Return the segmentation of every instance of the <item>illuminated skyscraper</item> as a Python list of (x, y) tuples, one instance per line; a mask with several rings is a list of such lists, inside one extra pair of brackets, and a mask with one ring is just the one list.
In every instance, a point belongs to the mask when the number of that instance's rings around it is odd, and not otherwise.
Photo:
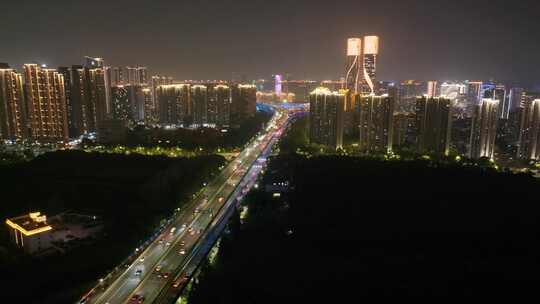
[(133, 122), (143, 122), (145, 119), (145, 96), (143, 91), (144, 87), (140, 85), (128, 85), (124, 87), (127, 91), (130, 108), (130, 115), (129, 119)]
[(522, 88), (513, 87), (510, 91), (509, 103), (510, 111), (516, 110), (516, 109), (520, 108), (521, 104), (522, 95), (524, 91), (524, 89)]
[(68, 133), (67, 114), (64, 83), (63, 75), (59, 74), (56, 70), (50, 69), (42, 68), (36, 64), (24, 64), (25, 92), (26, 100), (28, 107), (28, 116), (32, 139), (39, 142), (48, 143), (66, 142), (68, 138)]
[(466, 115), (469, 117), (473, 115), (476, 107), (481, 101), (483, 97), (482, 93), (483, 82), (477, 81), (471, 81), (467, 82), (467, 106)]
[(428, 81), (427, 84), (427, 97), (429, 97), (429, 98), (438, 96), (437, 91), (437, 81)]
[(157, 87), (163, 85), (169, 85), (173, 84), (173, 79), (172, 77), (168, 77), (156, 75), (151, 77), (151, 82), (150, 87), (151, 85), (152, 101), (154, 109), (156, 116), (159, 112), (159, 108), (157, 94)]
[(215, 124), (219, 126), (228, 126), (229, 124), (230, 109), (231, 103), (231, 98), (230, 96), (231, 92), (230, 88), (226, 85), (216, 85), (211, 92), (211, 96), (209, 100), (213, 100), (209, 104), (209, 109), (208, 113), (209, 117), (209, 123)]
[(526, 102), (521, 109), (521, 117), (519, 135), (518, 157), (521, 159), (530, 160), (540, 160), (540, 99), (536, 99), (531, 101)]
[(499, 100), (499, 108), (498, 117), (501, 119), (507, 119), (509, 118), (510, 106), (510, 99), (507, 93), (506, 86), (500, 84), (495, 86), (492, 93), (493, 97), (491, 98)]
[(191, 87), (191, 99), (193, 110), (193, 123), (198, 126), (201, 126), (208, 123), (208, 118), (207, 114), (208, 110), (208, 90), (207, 86), (203, 85), (195, 85)]
[(344, 94), (330, 91), (329, 89), (320, 87), (314, 90), (309, 96), (310, 106), (310, 142), (317, 144), (329, 146), (336, 148), (342, 148), (343, 142), (343, 128), (344, 124), (343, 119), (343, 113), (345, 98)]
[(499, 101), (495, 99), (491, 99), (483, 98), (475, 108), (471, 129), (470, 150), (469, 157), (476, 159), (485, 157), (493, 159), (494, 155), (495, 142), (497, 130)]
[(17, 140), (27, 139), (29, 134), (28, 133), (26, 112), (26, 106), (24, 98), (23, 82), (21, 74), (10, 68), (5, 64), (0, 64), (0, 139)]
[(277, 96), (280, 96), (282, 92), (282, 86), (283, 76), (281, 75), (275, 75), (274, 78), (275, 86), (274, 91)]
[(139, 85), (144, 86), (149, 85), (148, 76), (147, 68), (145, 67), (138, 67), (138, 77)]
[(112, 108), (112, 118), (117, 121), (121, 121), (124, 123), (126, 123), (132, 119), (132, 107), (130, 103), (128, 91), (127, 87), (121, 85), (117, 86), (111, 88)]
[(148, 80), (147, 69), (146, 67), (142, 67), (139, 66), (135, 67), (126, 67), (127, 75), (127, 84), (134, 85), (143, 85), (143, 86), (148, 84)]
[(246, 119), (254, 116), (256, 112), (256, 86), (252, 85), (243, 85), (239, 84), (232, 87), (231, 92), (231, 114), (230, 119), (233, 124), (237, 125)]
[(76, 65), (71, 67), (61, 67), (57, 70), (63, 75), (67, 107), (67, 113), (69, 136), (74, 138), (89, 132), (95, 132), (99, 123), (106, 119), (110, 110), (107, 101), (107, 87), (105, 79), (105, 68), (98, 67), (94, 62), (94, 68), (85, 67)]
[(381, 96), (369, 95), (361, 96), (360, 102), (357, 104), (359, 116), (360, 139), (359, 144), (361, 150), (367, 153), (376, 152), (388, 153), (392, 151), (393, 135), (393, 122), (395, 99), (386, 95)]
[(152, 91), (150, 88), (146, 87), (142, 89), (142, 93), (144, 108), (144, 123), (147, 124), (153, 124), (157, 122), (156, 109), (154, 104)]
[(362, 77), (362, 42), (361, 38), (349, 38), (347, 46), (347, 61), (345, 81), (345, 87), (343, 87), (353, 93), (358, 93)]
[(169, 85), (157, 86), (157, 96), (159, 115), (159, 122), (163, 124), (171, 124), (178, 125), (182, 124), (191, 125), (190, 92), (190, 84), (173, 84)]
[(376, 74), (377, 60), (377, 56), (379, 52), (379, 36), (365, 36), (364, 39), (363, 64), (363, 82), (362, 87), (363, 93), (371, 94), (375, 94)]
[(124, 73), (122, 69), (123, 68), (115, 67), (106, 67), (106, 70), (112, 87), (113, 86), (124, 85)]
[(85, 75), (83, 67), (75, 65), (71, 67), (59, 67), (58, 71), (64, 76), (64, 83), (66, 99), (66, 103), (68, 126), (68, 133), (70, 138), (75, 138), (87, 132), (88, 131), (86, 119)]
[(452, 116), (451, 109), (452, 100), (441, 97), (425, 97), (417, 97), (416, 108), (416, 114), (415, 123), (416, 127), (417, 151), (420, 153), (431, 153), (449, 155), (451, 133), (451, 120)]
[(85, 75), (86, 105), (86, 109), (87, 111), (86, 116), (89, 132), (96, 132), (98, 124), (107, 118), (107, 116), (110, 111), (107, 101), (106, 92), (107, 90), (105, 80), (104, 68), (85, 68), (84, 71)]

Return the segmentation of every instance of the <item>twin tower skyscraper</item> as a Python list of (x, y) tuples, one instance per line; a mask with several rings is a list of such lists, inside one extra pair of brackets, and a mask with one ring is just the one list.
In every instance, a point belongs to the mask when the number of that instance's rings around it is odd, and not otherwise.
[(376, 93), (375, 92), (377, 56), (379, 52), (379, 36), (367, 36), (363, 38), (349, 38), (347, 44), (347, 63), (344, 89), (348, 89), (351, 93), (372, 94)]

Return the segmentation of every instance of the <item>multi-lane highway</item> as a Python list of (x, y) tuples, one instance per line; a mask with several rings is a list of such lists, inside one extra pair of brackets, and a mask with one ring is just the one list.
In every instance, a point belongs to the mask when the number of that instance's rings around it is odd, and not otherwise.
[(266, 129), (262, 131), (261, 135), (251, 141), (238, 157), (222, 170), (219, 175), (204, 188), (203, 192), (179, 212), (174, 217), (158, 236), (135, 257), (115, 274), (109, 276), (81, 299), (81, 303), (149, 303), (158, 302), (166, 303), (173, 299), (186, 282), (191, 269), (201, 260), (196, 257), (212, 241), (217, 229), (221, 227), (235, 203), (254, 183), (261, 167), (256, 161), (269, 155), (272, 146), (281, 135), (288, 122), (289, 117), (286, 112), (278, 111), (269, 123)]

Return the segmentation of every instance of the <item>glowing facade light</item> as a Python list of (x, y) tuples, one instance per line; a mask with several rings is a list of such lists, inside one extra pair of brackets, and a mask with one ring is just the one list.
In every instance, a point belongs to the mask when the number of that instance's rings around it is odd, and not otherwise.
[(363, 93), (374, 94), (375, 90), (376, 74), (377, 56), (379, 52), (379, 40), (378, 36), (364, 36), (364, 41), (363, 64), (362, 62), (363, 70)]
[(361, 58), (362, 54), (362, 42), (361, 38), (349, 38), (347, 44), (347, 61), (345, 81), (344, 88), (348, 89), (351, 92), (357, 93), (359, 90), (359, 85), (362, 77), (361, 72), (362, 62)]
[(378, 55), (379, 51), (379, 37), (377, 36), (367, 36), (365, 37), (364, 38), (364, 55)]
[(347, 48), (347, 56), (361, 56), (362, 54), (362, 42), (361, 38), (350, 38), (348, 39)]
[(6, 219), (6, 224), (12, 228), (18, 231), (25, 236), (30, 236), (52, 230), (52, 227), (46, 223), (46, 216), (41, 214), (40, 212), (35, 212), (27, 215), (11, 219)]
[(483, 98), (477, 106), (476, 106), (471, 128), (470, 148), (469, 155), (472, 158), (476, 159), (484, 157), (491, 159), (494, 157), (495, 142), (498, 122), (498, 116), (499, 100), (495, 99), (489, 99)]
[(282, 91), (282, 76), (280, 75), (275, 75), (274, 79), (275, 83), (275, 92), (277, 95), (281, 95)]

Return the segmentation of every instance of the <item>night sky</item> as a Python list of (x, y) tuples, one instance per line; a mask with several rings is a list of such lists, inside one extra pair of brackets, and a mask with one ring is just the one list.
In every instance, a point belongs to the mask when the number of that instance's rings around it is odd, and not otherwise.
[(496, 79), (531, 84), (540, 82), (540, 1), (518, 0), (509, 1), (468, 0), (418, 0), (328, 1), (277, 0), (163, 1), (111, 0), (107, 1), (43, 0), (2, 1), (2, 13), (0, 19), (0, 62), (7, 62), (18, 68), (25, 62), (47, 63), (51, 67), (81, 63), (81, 56), (88, 55), (105, 58), (107, 64), (121, 66), (138, 64), (148, 66), (152, 73), (171, 75), (178, 79), (229, 79), (232, 72), (245, 73), (249, 78), (264, 77), (276, 73), (291, 73), (293, 78), (336, 79), (342, 76), (345, 63), (345, 47), (347, 37), (375, 34), (381, 36), (381, 52), (379, 62), (379, 79), (391, 80), (412, 79)]

